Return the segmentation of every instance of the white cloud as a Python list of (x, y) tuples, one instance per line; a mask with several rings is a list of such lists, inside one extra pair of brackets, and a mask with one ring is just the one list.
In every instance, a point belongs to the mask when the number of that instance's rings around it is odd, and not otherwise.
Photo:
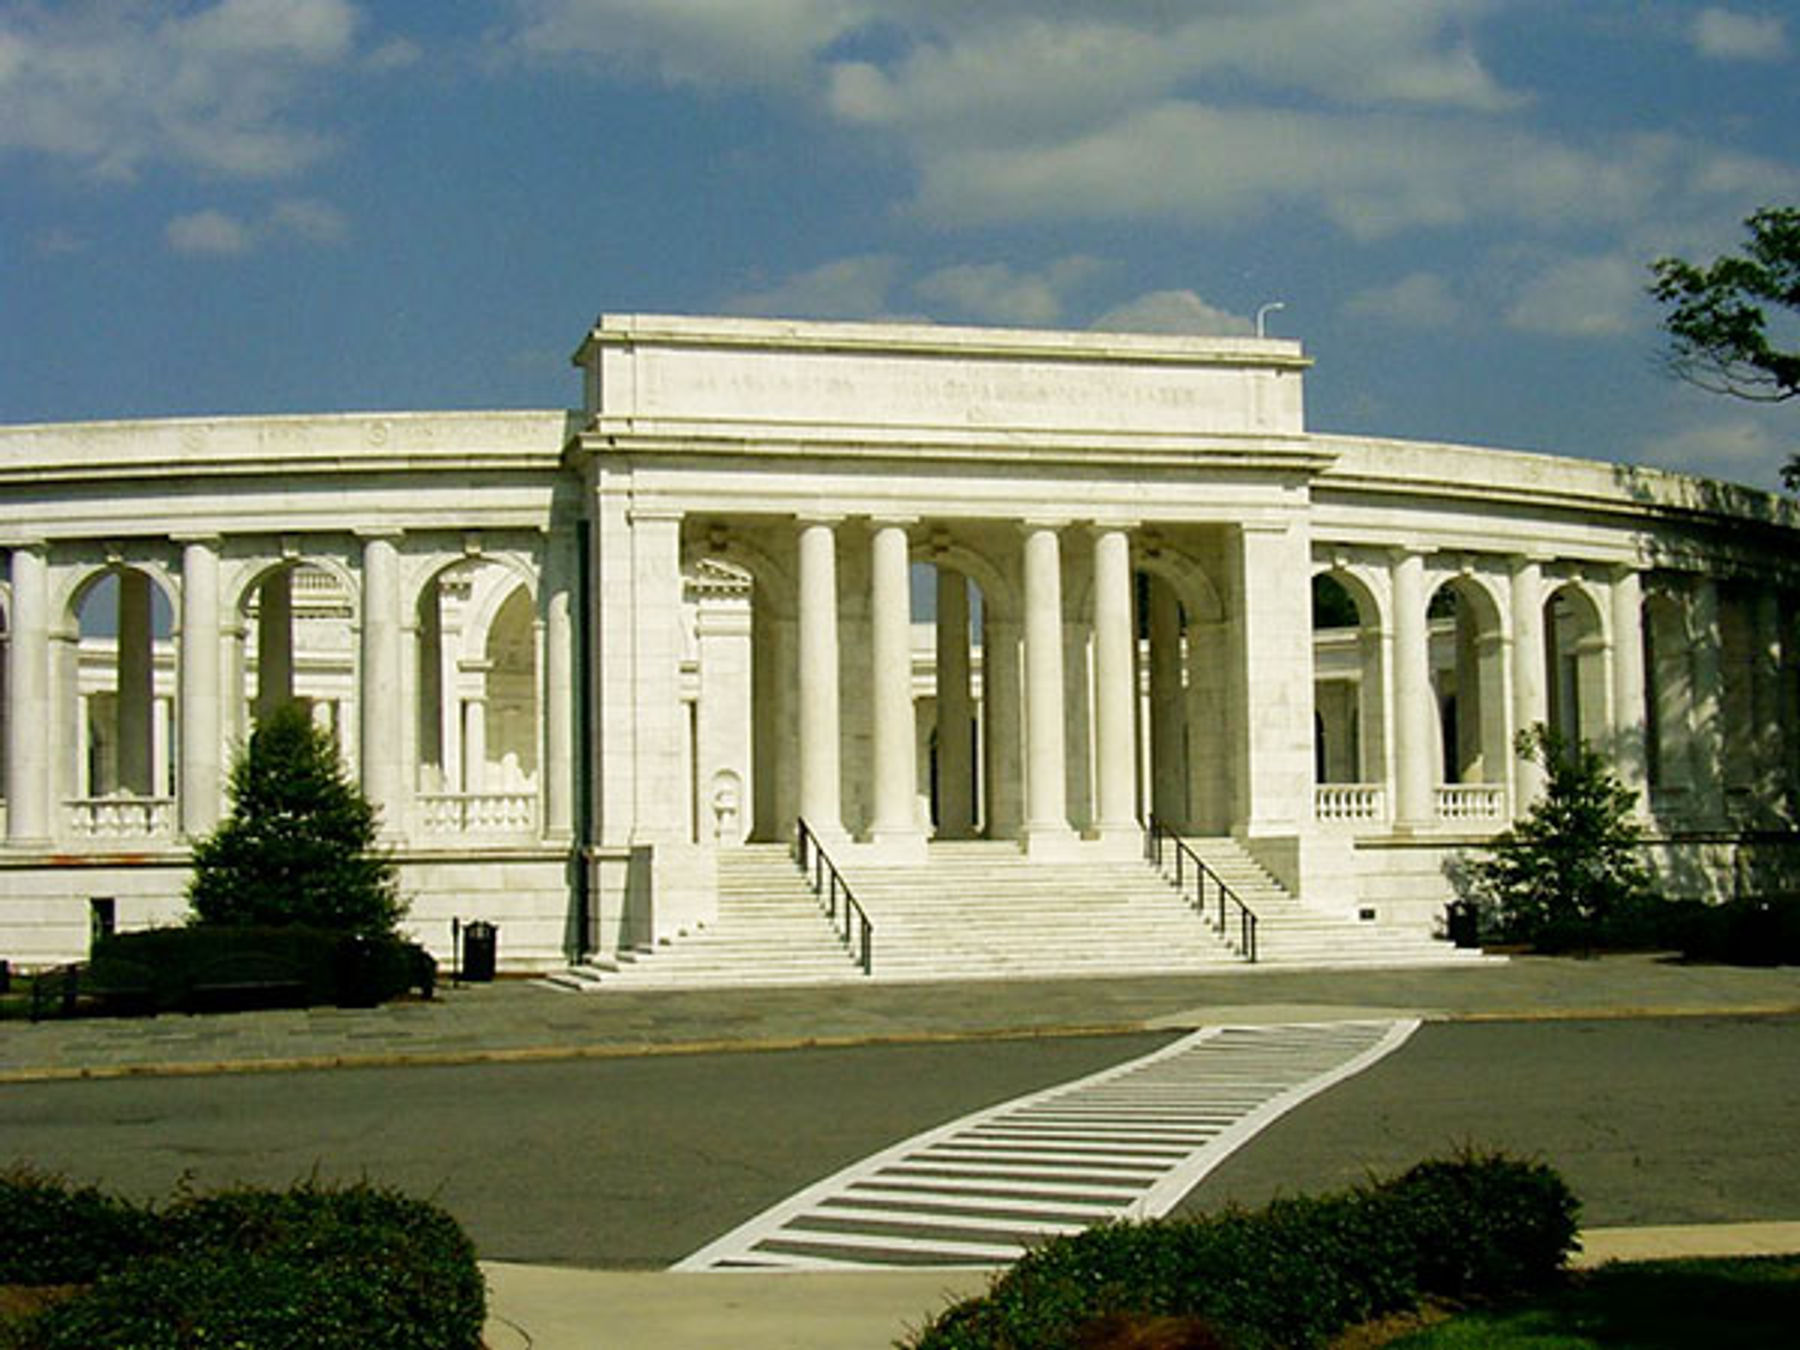
[(1253, 321), (1209, 304), (1192, 290), (1175, 289), (1149, 292), (1107, 310), (1094, 319), (1090, 327), (1096, 331), (1157, 333), (1217, 336), (1251, 334), (1254, 329)]
[(1025, 272), (1003, 263), (952, 265), (929, 274), (912, 285), (915, 293), (928, 303), (945, 307), (958, 318), (1025, 326), (1048, 326), (1060, 321), (1069, 292), (1094, 276), (1104, 266), (1091, 258), (1073, 257), (1061, 260), (1038, 272)]
[(1703, 420), (1691, 420), (1645, 442), (1636, 457), (1644, 463), (1711, 478), (1773, 486), (1779, 481), (1781, 468), (1800, 448), (1790, 429), (1791, 423), (1782, 423), (1784, 434), (1777, 434), (1775, 417), (1762, 416), (1740, 405), (1720, 402), (1716, 416)]
[(294, 172), (326, 152), (330, 138), (301, 120), (296, 110), (314, 83), (345, 63), (352, 53), (360, 13), (348, 0), (224, 0), (201, 7), (175, 7), (146, 0), (76, 0), (66, 5), (17, 4), (0, 14), (0, 151), (27, 151), (75, 160), (102, 177), (129, 178), (149, 162), (171, 162), (238, 176), (271, 176)]
[(1637, 317), (1644, 307), (1647, 274), (1641, 261), (1615, 256), (1568, 258), (1547, 268), (1520, 289), (1504, 315), (1510, 328), (1561, 337), (1603, 338), (1621, 335), (1638, 326)]
[(336, 244), (345, 241), (349, 234), (348, 221), (343, 212), (325, 202), (309, 199), (290, 199), (276, 203), (269, 213), (268, 228), (271, 232), (315, 244)]
[(1788, 54), (1784, 20), (1776, 15), (1751, 15), (1716, 7), (1710, 7), (1701, 11), (1694, 19), (1692, 37), (1696, 49), (1703, 57), (1724, 61), (1780, 61)]
[(900, 269), (898, 258), (874, 254), (834, 260), (778, 282), (740, 292), (723, 300), (722, 307), (728, 313), (751, 315), (819, 319), (874, 319), (889, 316), (888, 298)]
[(1498, 0), (1298, 0), (1258, 4), (1224, 0), (778, 0), (510, 0), (512, 21), (499, 40), (506, 49), (544, 59), (573, 55), (665, 82), (778, 94), (893, 143), (914, 167), (913, 217), (938, 226), (1156, 218), (1206, 226), (1244, 224), (1288, 208), (1322, 215), (1359, 239), (1496, 221), (1556, 234), (1598, 224), (1622, 229), (1650, 214), (1733, 215), (1791, 192), (1792, 168), (1677, 137), (1531, 127), (1532, 94), (1503, 82), (1484, 55), (1485, 21), (1507, 8)]
[(1440, 329), (1455, 325), (1463, 318), (1464, 305), (1444, 277), (1430, 272), (1414, 272), (1388, 285), (1368, 288), (1350, 297), (1344, 307), (1346, 313), (1354, 317), (1375, 319), (1417, 328)]
[(270, 242), (292, 241), (315, 246), (339, 244), (349, 237), (349, 222), (341, 211), (327, 203), (310, 199), (289, 199), (276, 202), (260, 219), (251, 220), (211, 208), (173, 218), (165, 228), (165, 241), (173, 251), (189, 254), (229, 256), (246, 254)]
[(882, 6), (868, 0), (629, 0), (512, 0), (515, 23), (502, 39), (509, 48), (540, 59), (587, 58), (674, 84), (771, 86), (806, 82), (808, 66), (821, 48), (875, 15)]
[(165, 239), (171, 249), (178, 253), (228, 256), (247, 254), (253, 246), (252, 229), (241, 220), (223, 212), (211, 209), (172, 218), (165, 229)]

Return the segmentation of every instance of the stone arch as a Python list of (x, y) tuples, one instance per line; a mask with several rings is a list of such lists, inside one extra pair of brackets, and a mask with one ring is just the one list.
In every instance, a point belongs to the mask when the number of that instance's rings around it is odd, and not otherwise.
[(240, 580), (235, 605), (242, 641), (239, 665), (243, 675), (240, 696), (248, 706), (251, 722), (259, 720), (282, 703), (296, 700), (311, 710), (314, 720), (331, 732), (348, 764), (354, 757), (353, 714), (360, 701), (358, 635), (362, 600), (358, 581), (338, 559), (314, 554), (294, 554), (255, 563)]
[[(526, 828), (538, 790), (541, 753), (540, 674), (543, 663), (538, 575), (527, 562), (509, 553), (472, 552), (437, 565), (420, 581), (414, 597), (417, 725), (415, 778), (433, 829)], [(488, 797), (508, 800), (483, 804)]]
[(72, 796), (81, 800), (107, 797), (168, 798), (174, 797), (173, 708), (176, 697), (175, 596), (165, 571), (153, 564), (115, 558), (73, 577), (64, 609), (65, 631), (72, 635), (73, 658), (62, 703), (73, 723), (69, 744), (74, 748)]
[(1542, 621), (1545, 638), (1547, 713), (1550, 726), (1569, 740), (1583, 739), (1597, 746), (1608, 743), (1610, 726), (1610, 696), (1608, 662), (1607, 607), (1582, 578), (1572, 578), (1555, 585), (1544, 598)]
[(1439, 781), (1446, 784), (1504, 784), (1508, 781), (1511, 759), (1509, 693), (1510, 683), (1506, 667), (1507, 637), (1503, 603), (1486, 576), (1467, 568), (1438, 578), (1427, 600), (1427, 625), (1431, 683), (1438, 705)]
[(928, 567), (934, 572), (933, 644), (928, 706), (916, 708), (917, 745), (915, 771), (923, 814), (939, 839), (968, 838), (1005, 828), (1012, 809), (1004, 799), (1016, 767), (1016, 687), (1010, 707), (1007, 702), (1007, 672), (1017, 658), (1016, 629), (1020, 608), (1016, 585), (980, 547), (938, 530), (914, 539), (908, 551), (913, 568)]
[[(1388, 713), (1389, 652), (1382, 594), (1361, 571), (1339, 562), (1314, 567), (1313, 638), (1316, 784), (1383, 784), (1389, 780)], [(1330, 621), (1337, 616), (1324, 612), (1330, 601), (1329, 586), (1353, 609), (1354, 624), (1342, 625)]]
[(1138, 609), (1135, 631), (1145, 677), (1139, 681), (1139, 812), (1186, 831), (1220, 833), (1229, 827), (1235, 788), (1233, 754), (1229, 743), (1231, 667), (1225, 636), (1227, 608), (1211, 575), (1201, 563), (1164, 539), (1140, 540), (1134, 551), (1134, 596)]

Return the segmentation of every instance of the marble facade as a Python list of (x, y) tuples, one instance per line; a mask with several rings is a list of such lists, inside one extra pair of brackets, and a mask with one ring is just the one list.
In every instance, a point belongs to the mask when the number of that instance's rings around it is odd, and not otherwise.
[(188, 841), (218, 822), (233, 748), (271, 700), (305, 698), (379, 807), (421, 940), (445, 949), (452, 917), (500, 923), (502, 963), (524, 970), (662, 937), (712, 914), (718, 849), (790, 837), (798, 818), (848, 855), (924, 863), (930, 838), (997, 837), (1043, 859), (1131, 856), (1152, 813), (1190, 834), (1232, 834), (1308, 906), (1429, 928), (1450, 892), (1445, 866), (1523, 810), (1540, 784), (1510, 748), (1517, 729), (1545, 720), (1602, 745), (1639, 796), (1653, 851), (1677, 890), (1720, 896), (1785, 869), (1800, 759), (1796, 514), (1785, 500), (1729, 485), (1590, 460), (1311, 433), (1303, 418), (1304, 352), (1288, 341), (618, 315), (600, 319), (575, 356), (585, 391), (580, 411), (194, 419), (0, 428), (4, 833), (0, 849), (0, 952), (25, 965), (80, 956), (98, 899), (127, 927), (180, 914)]

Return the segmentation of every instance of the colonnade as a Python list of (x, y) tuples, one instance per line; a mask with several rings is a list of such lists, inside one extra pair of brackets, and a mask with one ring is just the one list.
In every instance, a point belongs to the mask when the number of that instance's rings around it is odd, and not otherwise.
[[(291, 536), (277, 550), (254, 538), (197, 533), (164, 541), (141, 540), (103, 559), (81, 543), (18, 542), (8, 549), (4, 714), (5, 839), (10, 846), (36, 850), (89, 837), (161, 839), (168, 844), (209, 833), (222, 817), (228, 759), (253, 718), (297, 694), (292, 577), (309, 559)], [(410, 835), (422, 786), (416, 779), (415, 705), (424, 679), (408, 652), (418, 647), (417, 607), (405, 603), (458, 556), (428, 537), (381, 529), (342, 540), (320, 540), (350, 602), (353, 648), (344, 653), (353, 726), (345, 755), (394, 840)], [(572, 547), (552, 542), (516, 581), (544, 594), (534, 637), (539, 675), (533, 697), (540, 803), (526, 818), (536, 836), (567, 840), (574, 829), (574, 569)], [(76, 671), (81, 639), (76, 602), (100, 576), (116, 576), (117, 797), (103, 820), (82, 820), (77, 758), (83, 745)], [(164, 585), (174, 618), (173, 728), (161, 730), (176, 766), (174, 801), (161, 808), (154, 762), (151, 720), (156, 704), (150, 593)], [(245, 628), (255, 612), (257, 688), (246, 692)], [(484, 710), (474, 703), (479, 723), (463, 731), (472, 753), (483, 754)]]

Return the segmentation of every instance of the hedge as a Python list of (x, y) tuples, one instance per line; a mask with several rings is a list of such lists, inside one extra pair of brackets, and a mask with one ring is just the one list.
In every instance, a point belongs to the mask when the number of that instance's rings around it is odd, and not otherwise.
[(914, 1350), (1075, 1350), (1094, 1343), (1095, 1331), (1121, 1318), (1167, 1318), (1211, 1329), (1223, 1343), (1246, 1350), (1320, 1346), (1354, 1324), (1417, 1307), (1422, 1298), (1484, 1299), (1541, 1287), (1556, 1279), (1575, 1241), (1577, 1202), (1559, 1177), (1547, 1167), (1494, 1154), (1469, 1154), (1455, 1159), (1426, 1162), (1385, 1183), (1330, 1195), (1279, 1200), (1258, 1211), (1232, 1209), (1202, 1217), (1107, 1225), (1044, 1243), (998, 1277), (985, 1295), (948, 1308), (906, 1344)]
[(61, 1264), (49, 1267), (12, 1266), (8, 1278), (16, 1283), (83, 1282), (90, 1287), (13, 1327), (11, 1344), (22, 1350), (155, 1350), (203, 1346), (306, 1346), (324, 1350), (417, 1347), (421, 1350), (476, 1350), (485, 1317), (485, 1289), (472, 1244), (453, 1219), (434, 1205), (364, 1183), (336, 1189), (309, 1183), (285, 1192), (242, 1190), (179, 1199), (159, 1211), (123, 1206), (143, 1223), (138, 1244), (117, 1248), (116, 1216), (88, 1189), (64, 1192), (62, 1203), (42, 1178), (27, 1177), (23, 1186), (0, 1180), (0, 1201), (8, 1218), (62, 1216), (70, 1228)]
[(299, 926), (277, 927), (194, 925), (119, 933), (96, 941), (82, 982), (83, 990), (119, 1012), (207, 1011), (254, 1006), (373, 1006), (414, 987), (429, 995), (435, 979), (435, 962), (421, 947), (393, 939), (375, 939)]
[(72, 1187), (65, 1179), (16, 1166), (0, 1173), (0, 1284), (55, 1285), (91, 1282), (107, 1271), (151, 1249), (156, 1222), (150, 1210), (90, 1186)]

